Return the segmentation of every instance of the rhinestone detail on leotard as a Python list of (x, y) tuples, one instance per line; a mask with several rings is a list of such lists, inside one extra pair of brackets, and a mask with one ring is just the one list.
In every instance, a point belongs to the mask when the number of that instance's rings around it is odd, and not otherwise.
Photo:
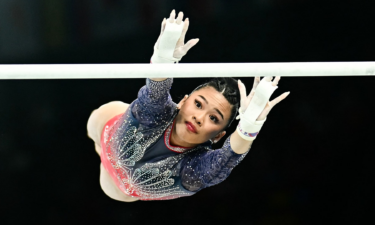
[(171, 124), (178, 113), (177, 106), (171, 99), (169, 92), (173, 79), (169, 78), (163, 81), (157, 82), (150, 79), (146, 79), (146, 85), (141, 88), (138, 94), (138, 99), (132, 102), (128, 109), (108, 131), (108, 141), (103, 149), (105, 150), (106, 156), (113, 168), (119, 184), (119, 188), (125, 193), (143, 200), (161, 200), (172, 199), (185, 196), (189, 196), (204, 188), (220, 183), (228, 177), (234, 167), (244, 158), (246, 154), (238, 155), (230, 148), (230, 137), (228, 137), (221, 149), (212, 150), (211, 147), (204, 145), (199, 145), (195, 148), (187, 150), (179, 154), (167, 157), (163, 159), (153, 160), (143, 163), (139, 163), (150, 146), (158, 140), (168, 128), (172, 128)]

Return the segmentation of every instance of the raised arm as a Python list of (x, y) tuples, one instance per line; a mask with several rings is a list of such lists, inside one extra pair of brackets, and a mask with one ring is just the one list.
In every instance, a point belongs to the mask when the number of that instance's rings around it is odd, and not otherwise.
[[(141, 88), (138, 93), (138, 98), (132, 103), (131, 108), (133, 116), (139, 120), (142, 125), (152, 126), (172, 114), (173, 110), (177, 105), (172, 101), (169, 90), (170, 91), (173, 80), (172, 78), (146, 78), (146, 85)], [(187, 44), (184, 44), (185, 36), (189, 26), (189, 20), (187, 19), (182, 23), (183, 15), (181, 11), (176, 19), (175, 10), (173, 10), (168, 21), (164, 18), (161, 28), (161, 32), (157, 41), (154, 46), (154, 53), (151, 59), (151, 63), (155, 64), (158, 63), (170, 63), (172, 64), (181, 60), (182, 58), (199, 40), (195, 39), (190, 40)]]
[[(273, 107), (278, 103), (287, 97), (289, 93), (285, 93), (276, 98), (272, 102), (268, 101), (273, 92), (278, 88), (277, 86), (280, 79), (282, 79), (278, 76), (272, 81), (273, 77), (266, 77), (260, 83), (260, 77), (255, 77), (252, 90), (247, 97), (246, 92), (246, 88), (244, 84), (239, 80), (238, 81), (241, 99), (241, 106), (239, 110), (240, 115), (236, 119), (242, 118), (238, 125), (236, 131), (232, 134), (231, 143), (233, 149), (236, 153), (241, 154), (247, 151), (256, 137), (265, 121), (268, 114)], [(259, 84), (260, 88), (257, 88)]]
[[(250, 149), (252, 144), (272, 107), (288, 96), (288, 93), (284, 93), (269, 103), (268, 99), (276, 88), (280, 77), (278, 77), (272, 82), (272, 78), (264, 78), (259, 86), (261, 87), (256, 89), (259, 83), (260, 78), (255, 77), (253, 88), (249, 96), (246, 96), (246, 90), (244, 85), (239, 80), (239, 86), (241, 97), (241, 101), (240, 116), (241, 120), (235, 132), (227, 138), (222, 148), (211, 151), (206, 151), (194, 152), (190, 155), (181, 161), (181, 168), (180, 172), (182, 184), (187, 190), (194, 191), (198, 191), (202, 189), (219, 183), (225, 180), (229, 175), (234, 167), (246, 156)], [(258, 113), (256, 104), (263, 109)], [(255, 121), (252, 120), (253, 112), (256, 114)], [(265, 99), (266, 103), (262, 104)]]
[[(152, 64), (161, 63), (168, 63), (172, 64), (177, 63), (185, 56), (190, 49), (198, 43), (199, 39), (192, 39), (184, 45), (186, 35), (189, 25), (189, 20), (187, 17), (184, 22), (182, 22), (184, 14), (181, 11), (178, 15), (177, 19), (175, 19), (176, 15), (175, 9), (174, 11), (173, 9), (168, 20), (164, 19), (162, 22), (161, 31), (157, 41), (154, 46), (154, 53), (150, 61)], [(151, 78), (152, 80), (157, 81), (162, 81), (168, 78)]]
[(177, 105), (172, 100), (170, 94), (170, 90), (173, 82), (173, 78), (169, 78), (162, 81), (155, 81), (151, 79), (147, 78), (146, 81), (146, 85), (141, 88), (138, 93), (138, 97), (130, 106), (131, 111), (133, 116), (142, 124), (148, 127), (152, 127), (158, 124), (162, 121), (168, 119), (169, 116), (172, 115), (174, 110)]
[(181, 183), (187, 190), (195, 192), (207, 187), (220, 183), (226, 179), (230, 174), (234, 167), (238, 165), (247, 154), (249, 152), (250, 148), (243, 154), (236, 154), (231, 147), (231, 140), (233, 134), (226, 139), (222, 148), (209, 151), (199, 151), (190, 153), (182, 159), (181, 164), (180, 174), (181, 178)]

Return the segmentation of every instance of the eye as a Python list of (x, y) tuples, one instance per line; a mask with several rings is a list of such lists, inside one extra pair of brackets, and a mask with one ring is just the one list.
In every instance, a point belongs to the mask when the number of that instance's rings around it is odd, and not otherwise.
[(201, 107), (201, 103), (199, 101), (195, 100), (195, 104), (199, 109)]
[[(218, 121), (217, 117), (213, 116), (210, 116), (211, 120), (212, 120), (216, 123), (218, 122)], [(214, 119), (212, 119), (212, 118), (213, 118)]]
[[(210, 115), (210, 119), (216, 123), (219, 122), (218, 118), (215, 116)], [(195, 100), (195, 105), (199, 108), (201, 108), (201, 103), (199, 101)]]

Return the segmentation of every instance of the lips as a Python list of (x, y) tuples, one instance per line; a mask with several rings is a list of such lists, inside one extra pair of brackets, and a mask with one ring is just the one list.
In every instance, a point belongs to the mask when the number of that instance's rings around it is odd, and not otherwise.
[(190, 130), (192, 132), (197, 133), (196, 130), (195, 126), (191, 123), (189, 122), (184, 123), (186, 124), (188, 130)]

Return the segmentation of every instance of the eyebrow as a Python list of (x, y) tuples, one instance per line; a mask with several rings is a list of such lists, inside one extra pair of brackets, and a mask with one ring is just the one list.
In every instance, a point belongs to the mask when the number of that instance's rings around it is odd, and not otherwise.
[[(223, 114), (216, 108), (214, 108), (222, 118), (224, 120)], [(203, 95), (197, 95), (200, 97), (207, 103), (205, 104), (209, 104), (205, 97), (201, 96)]]

